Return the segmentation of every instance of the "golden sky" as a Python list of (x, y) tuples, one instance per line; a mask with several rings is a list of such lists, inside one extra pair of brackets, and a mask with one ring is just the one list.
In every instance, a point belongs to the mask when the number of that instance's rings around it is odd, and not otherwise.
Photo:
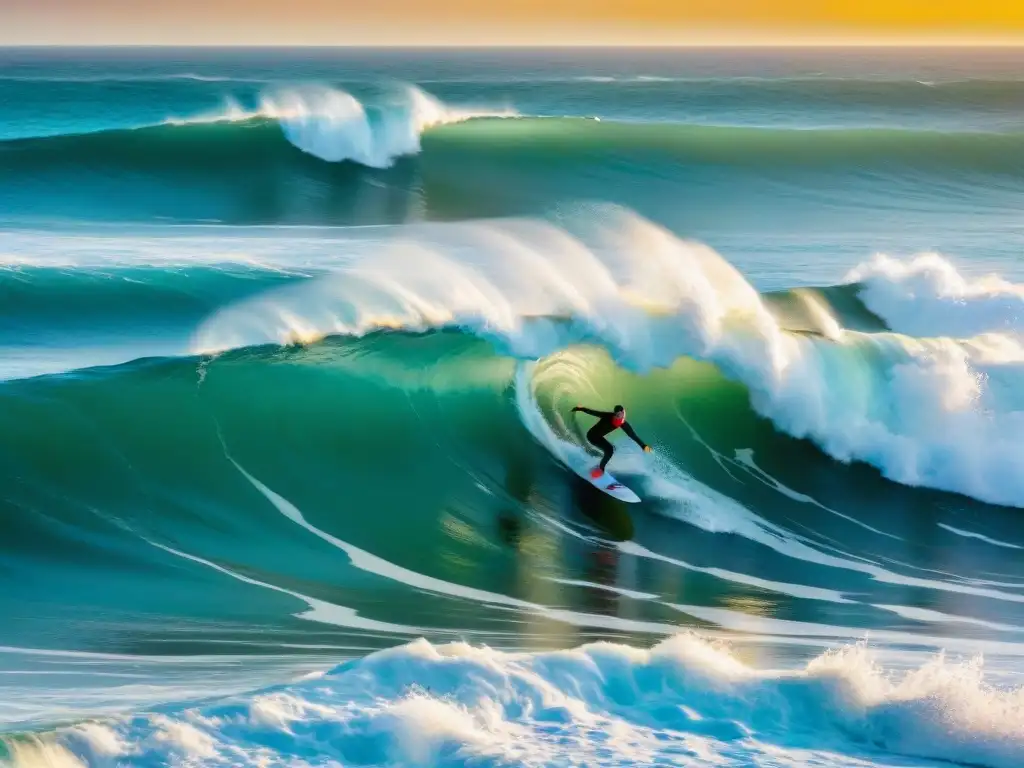
[(505, 0), (139, 0), (0, 0), (0, 44), (279, 44), (286, 45), (551, 44), (670, 44), (904, 42), (1024, 42), (1024, 0)]

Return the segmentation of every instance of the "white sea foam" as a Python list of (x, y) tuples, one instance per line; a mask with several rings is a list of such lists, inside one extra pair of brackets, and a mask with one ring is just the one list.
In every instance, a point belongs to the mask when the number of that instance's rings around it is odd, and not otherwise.
[(952, 663), (941, 657), (899, 675), (879, 668), (868, 650), (860, 645), (822, 655), (801, 668), (785, 671), (752, 668), (726, 650), (692, 635), (678, 635), (647, 650), (605, 642), (546, 654), (512, 653), (462, 644), (434, 645), (422, 640), (347, 663), (319, 677), (216, 702), (76, 726), (33, 740), (9, 741), (13, 766), (155, 765), (322, 765), (327, 763), (406, 766), (532, 766), (672, 764), (676, 765), (889, 766), (896, 755), (903, 766), (926, 765), (928, 758), (995, 768), (1016, 768), (1024, 758), (1024, 690), (1000, 690), (987, 684), (981, 662)]
[(405, 86), (373, 99), (361, 99), (343, 90), (325, 85), (308, 84), (270, 89), (264, 94), (257, 109), (248, 109), (233, 101), (226, 102), (222, 109), (213, 113), (185, 118), (169, 118), (167, 123), (178, 125), (197, 123), (239, 122), (260, 118), (277, 120), (289, 142), (304, 152), (330, 162), (350, 161), (376, 168), (390, 167), (399, 157), (418, 154), (422, 134), (431, 128), (481, 117), (508, 117), (516, 115), (510, 108), (498, 109), (449, 106), (415, 86)]
[(943, 523), (937, 523), (938, 527), (942, 528), (959, 536), (966, 538), (974, 539), (999, 547), (1013, 549), (1024, 549), (1024, 546), (993, 538), (977, 532), (957, 528), (953, 526)]
[(303, 151), (332, 162), (350, 160), (372, 167), (388, 167), (399, 157), (419, 153), (422, 133), (433, 127), (495, 113), (486, 111), (461, 110), (448, 107), (423, 91), (410, 86), (399, 97), (377, 105), (366, 104), (348, 93), (333, 88), (308, 86), (300, 89), (289, 89), (265, 96), (261, 113), (279, 120), (289, 141)]
[(861, 297), (867, 307), (884, 319), (894, 331), (915, 336), (947, 336), (966, 338), (990, 332), (1024, 332), (1024, 285), (1013, 283), (995, 275), (970, 278), (960, 273), (953, 263), (938, 254), (928, 252), (904, 261), (880, 254), (853, 269), (845, 280), (864, 284)]

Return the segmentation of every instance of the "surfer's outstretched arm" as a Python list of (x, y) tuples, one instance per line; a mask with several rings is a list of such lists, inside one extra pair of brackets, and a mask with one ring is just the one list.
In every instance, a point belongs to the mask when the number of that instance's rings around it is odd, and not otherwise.
[(578, 405), (571, 409), (575, 412), (582, 412), (598, 418), (612, 417), (614, 414), (611, 412), (599, 411), (587, 408)]
[(651, 450), (649, 445), (642, 441), (628, 422), (624, 422), (621, 428), (633, 441), (645, 451), (648, 452)]

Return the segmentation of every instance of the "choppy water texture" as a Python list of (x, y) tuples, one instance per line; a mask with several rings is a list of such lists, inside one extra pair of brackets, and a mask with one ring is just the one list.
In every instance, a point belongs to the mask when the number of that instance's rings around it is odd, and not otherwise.
[[(367, 765), (1020, 766), (1024, 760), (1024, 527), (1024, 360), (1020, 211), (1024, 203), (1024, 55), (1016, 51), (12, 51), (0, 53), (0, 764), (20, 766)], [(601, 408), (622, 401), (653, 455), (621, 442), (612, 469), (644, 499), (627, 508), (576, 478), (588, 419), (569, 413), (577, 402)]]

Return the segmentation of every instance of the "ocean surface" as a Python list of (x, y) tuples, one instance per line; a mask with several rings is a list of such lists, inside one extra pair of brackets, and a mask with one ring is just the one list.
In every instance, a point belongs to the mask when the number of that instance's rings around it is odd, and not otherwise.
[[(1024, 50), (0, 50), (0, 764), (12, 766), (669, 766), (1020, 768), (1024, 749)], [(569, 409), (621, 404), (652, 455), (619, 438), (612, 471), (643, 498), (637, 506), (616, 503), (566, 469), (584, 459), (582, 434), (592, 422)]]

